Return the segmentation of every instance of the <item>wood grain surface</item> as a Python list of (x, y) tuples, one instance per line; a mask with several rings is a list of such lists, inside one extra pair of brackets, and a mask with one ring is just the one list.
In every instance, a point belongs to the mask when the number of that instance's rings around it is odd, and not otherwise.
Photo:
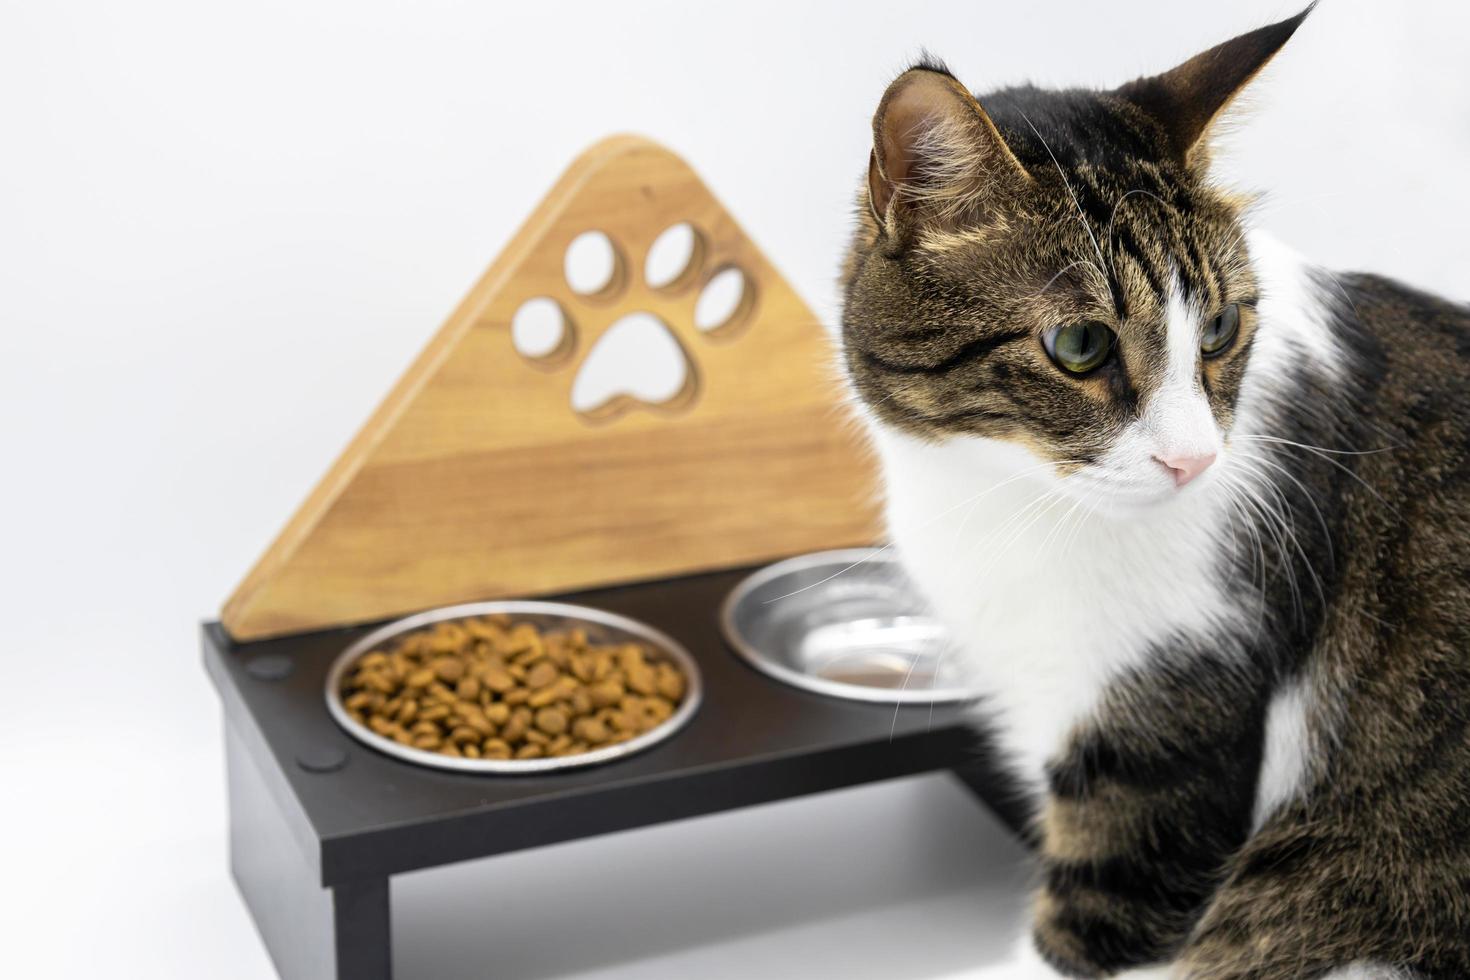
[[(227, 602), (221, 619), (232, 636), (245, 640), (368, 621), (460, 601), (525, 596), (739, 565), (799, 552), (872, 542), (879, 536), (874, 467), (845, 407), (825, 332), (806, 306), (688, 166), (674, 154), (642, 138), (618, 135), (593, 146), (573, 164), (383, 402)], [(654, 315), (668, 328), (689, 362), (685, 387), (658, 406), (621, 394), (592, 411), (573, 411), (570, 392), (578, 367), (611, 324), (639, 310)], [(620, 257), (610, 286), (590, 296), (574, 294), (564, 275), (564, 254), (574, 238), (591, 229), (606, 233)], [(562, 344), (541, 360), (524, 357), (513, 344), (511, 322), (523, 302), (541, 296), (557, 301), (569, 324)], [(691, 269), (664, 289), (651, 288), (641, 276), (647, 250), (663, 229), (688, 221), (699, 239)], [(746, 296), (725, 325), (704, 331), (693, 323), (697, 297), (714, 275), (730, 267), (745, 275)]]

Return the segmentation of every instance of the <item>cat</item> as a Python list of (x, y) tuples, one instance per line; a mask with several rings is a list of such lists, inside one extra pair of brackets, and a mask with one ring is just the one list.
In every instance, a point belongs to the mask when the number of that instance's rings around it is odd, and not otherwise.
[(963, 641), (954, 657), (982, 695), (976, 712), (1026, 799), (1040, 870), (1028, 955), (1039, 977), (1169, 976), (1214, 980), (1470, 976), (1470, 309), (1370, 274), (1329, 275), (1248, 224), (1250, 202), (1210, 180), (1210, 139), (1223, 112), (1300, 26), (1312, 8), (1219, 45), (1166, 72), (1105, 91), (1013, 87), (974, 97), (942, 63), (926, 58), (891, 83), (874, 114), (872, 151), (842, 281), (841, 363), (882, 468), (889, 539), (925, 598)]

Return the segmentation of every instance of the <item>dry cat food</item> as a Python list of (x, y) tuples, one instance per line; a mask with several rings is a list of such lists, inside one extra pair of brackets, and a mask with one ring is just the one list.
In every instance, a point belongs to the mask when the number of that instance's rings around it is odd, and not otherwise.
[(682, 671), (652, 647), (640, 642), (593, 643), (581, 628), (541, 632), (535, 625), (500, 614), (448, 620), (386, 641), (349, 666), (340, 693), (348, 715), (377, 734), (413, 748), (469, 759), (525, 760), (576, 755), (625, 742), (668, 720), (687, 694), (687, 680)]

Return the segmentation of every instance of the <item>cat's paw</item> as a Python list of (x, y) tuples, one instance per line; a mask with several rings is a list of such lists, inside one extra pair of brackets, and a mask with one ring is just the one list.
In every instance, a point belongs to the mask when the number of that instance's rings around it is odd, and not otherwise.
[[(945, 980), (1065, 980), (1069, 975), (1060, 972), (1044, 959), (1037, 949), (1031, 935), (1023, 935), (1010, 954), (1004, 961), (974, 970)], [(1112, 980), (1173, 980), (1177, 976), (1170, 965), (1130, 970), (1113, 976)]]
[(689, 222), (678, 222), (650, 241), (619, 241), (595, 229), (580, 234), (566, 246), (561, 274), (525, 277), (541, 287), (519, 304), (511, 323), (514, 348), (531, 366), (553, 373), (570, 372), (570, 407), (588, 422), (608, 422), (636, 409), (674, 415), (692, 405), (698, 394), (700, 376), (696, 348), (734, 337), (751, 323), (756, 299), (753, 283), (741, 268), (712, 254), (704, 232)]
[(1021, 937), (1011, 952), (1003, 961), (973, 970), (945, 980), (1064, 980), (1064, 975), (1057, 971), (1041, 957), (1032, 940), (1028, 934)]

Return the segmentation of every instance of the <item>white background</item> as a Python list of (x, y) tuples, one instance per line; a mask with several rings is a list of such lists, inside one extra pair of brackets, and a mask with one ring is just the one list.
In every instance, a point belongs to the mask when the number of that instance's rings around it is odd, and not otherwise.
[[(830, 319), (851, 191), (865, 163), (868, 118), (886, 81), (925, 45), (944, 57), (968, 84), (1114, 84), (1293, 10), (1277, 0), (1214, 4), (1153, 0), (914, 3), (240, 3), (5, 3), (0, 5), (0, 517), (0, 596), (8, 623), (0, 650), (0, 907), (6, 976), (270, 977), (269, 965), (226, 875), (218, 706), (201, 670), (194, 636), (381, 396), (570, 159), (586, 144), (614, 130), (645, 132), (686, 155), (813, 306)], [(499, 935), (486, 963), (508, 956), (501, 976), (555, 976), (656, 956), (626, 976), (829, 976), (819, 952), (841, 950), (847, 976), (934, 977), (958, 968), (969, 942), (980, 960), (1013, 921), (1012, 856), (951, 786), (929, 778), (645, 833), (643, 853), (610, 839), (578, 845), (587, 868), (672, 846), (707, 862), (708, 904), (667, 901), (623, 930), (616, 951), (585, 944), (558, 959)], [(1326, 1), (1259, 87), (1255, 117), (1232, 137), (1228, 173), (1271, 196), (1261, 218), (1303, 251), (1332, 266), (1374, 268), (1465, 299), (1463, 223), (1470, 212), (1470, 75), (1464, 60), (1465, 4)], [(519, 862), (494, 873), (505, 888), (534, 888), (535, 866)], [(800, 878), (792, 899), (754, 915), (768, 893)], [(781, 858), (775, 871), (750, 871), (768, 847)], [(683, 915), (673, 935), (638, 923)]]

